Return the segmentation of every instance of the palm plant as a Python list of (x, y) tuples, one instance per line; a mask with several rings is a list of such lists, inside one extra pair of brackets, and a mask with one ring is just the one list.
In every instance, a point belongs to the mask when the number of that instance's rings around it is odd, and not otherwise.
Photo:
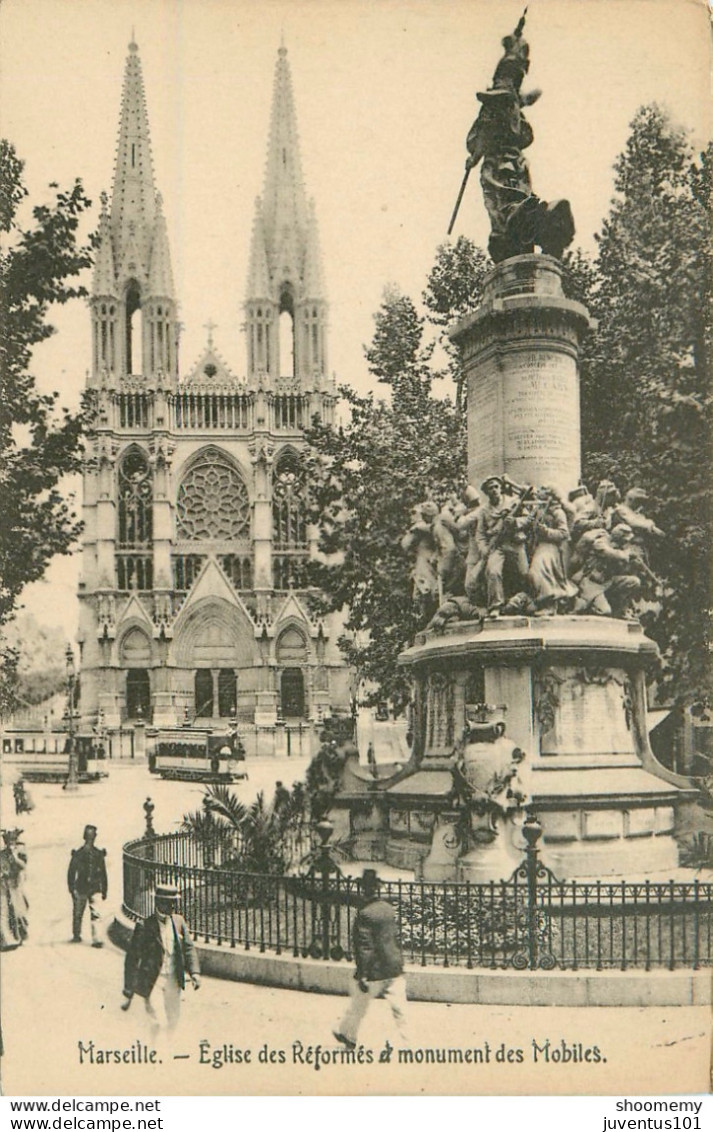
[(293, 865), (299, 849), (304, 819), (303, 799), (300, 791), (293, 791), (289, 798), (268, 803), (261, 791), (250, 805), (245, 805), (225, 784), (208, 784), (203, 797), (202, 810), (184, 815), (182, 829), (191, 833), (203, 847), (207, 863), (210, 852), (211, 863), (216, 863), (216, 853), (208, 851), (210, 846), (222, 846), (221, 863), (223, 867), (250, 872), (275, 875), (284, 873)]

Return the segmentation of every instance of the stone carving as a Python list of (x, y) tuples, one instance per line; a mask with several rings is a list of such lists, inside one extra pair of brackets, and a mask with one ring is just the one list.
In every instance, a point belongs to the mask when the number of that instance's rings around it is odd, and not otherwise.
[(436, 604), (438, 592), (438, 549), (432, 525), (438, 512), (438, 506), (432, 501), (427, 501), (413, 509), (411, 527), (401, 540), (401, 546), (404, 551), (414, 555), (414, 559), (411, 574), (413, 602), (426, 614), (432, 614)]
[(545, 734), (553, 729), (556, 719), (556, 713), (560, 703), (560, 687), (564, 682), (564, 678), (551, 671), (540, 674), (537, 678), (534, 709), (536, 718), (540, 724), (541, 733)]
[(648, 565), (649, 555), (649, 542), (664, 537), (664, 532), (658, 528), (654, 522), (643, 514), (643, 509), (648, 501), (648, 496), (645, 490), (635, 487), (626, 492), (623, 503), (619, 503), (614, 507), (611, 515), (610, 524), (613, 530), (619, 524), (628, 525), (632, 531), (632, 546), (636, 548), (643, 561)]
[(173, 456), (176, 446), (164, 436), (153, 436), (149, 442), (149, 462), (153, 470), (163, 469), (169, 470), (171, 466)]
[(632, 606), (641, 593), (641, 572), (644, 565), (631, 549), (634, 534), (627, 525), (621, 524), (610, 532), (600, 529), (595, 529), (582, 536), (577, 547), (577, 560), (582, 566), (571, 576), (580, 591), (575, 603), (575, 612), (602, 614), (631, 619), (634, 615)]
[(264, 440), (254, 438), (249, 442), (248, 447), (250, 454), (252, 464), (262, 463), (267, 467), (273, 463), (274, 459), (275, 449), (274, 445)]
[(530, 518), (529, 530), (531, 541), (531, 553), (528, 578), (537, 611), (564, 612), (571, 608), (578, 588), (567, 578), (563, 551), (570, 538), (568, 522), (562, 501), (554, 488), (542, 487), (536, 492), (534, 509)]
[(516, 484), (506, 476), (490, 476), (480, 485), (488, 500), (479, 511), (476, 528), (477, 549), (482, 560), (486, 583), (488, 612), (492, 614), (499, 612), (505, 604), (504, 572), (507, 565), (511, 565), (522, 581), (527, 577), (529, 565), (525, 545), (528, 520), (524, 513), (526, 504), (533, 494), (533, 490)]
[(116, 605), (114, 593), (99, 593), (97, 599), (97, 617), (99, 636), (106, 638), (114, 636), (116, 623)]
[(463, 594), (464, 565), (461, 553), (461, 533), (458, 523), (463, 507), (458, 498), (450, 498), (439, 510), (433, 521), (433, 533), (437, 550), (436, 562), (438, 583), (439, 601), (443, 601), (444, 596)]
[(153, 620), (155, 625), (160, 628), (167, 629), (171, 623), (173, 618), (172, 603), (170, 593), (157, 592), (154, 596), (154, 601)]
[(635, 604), (646, 590), (660, 592), (660, 581), (649, 567), (649, 546), (664, 534), (643, 512), (648, 497), (640, 487), (628, 490), (623, 501), (616, 485), (610, 479), (599, 482), (595, 498), (582, 482), (564, 498), (554, 486), (519, 485), (506, 475), (490, 475), (480, 485), (487, 501), (481, 505), (476, 489), (469, 485), (458, 500), (451, 498), (441, 507), (429, 500), (414, 509), (412, 527), (402, 541), (402, 548), (416, 553), (411, 577), (414, 600), (420, 604), (430, 630), (440, 632), (451, 621), (465, 620), (481, 623), (486, 615), (539, 616), (574, 612), (632, 619), (636, 616)]
[(478, 517), (480, 510), (480, 498), (476, 489), (469, 485), (464, 489), (461, 499), (461, 510), (457, 517), (456, 526), (460, 540), (467, 542), (467, 548), (465, 562), (464, 587), (465, 595), (469, 602), (476, 603), (478, 585), (482, 571), (482, 563), (476, 535)]
[(493, 705), (477, 705), (475, 711), (476, 718), (467, 720), (459, 745), (456, 760), (452, 768), (454, 792), (457, 798), (472, 814), (487, 818), (487, 822), (478, 826), (482, 841), (490, 841), (497, 834), (496, 819), (521, 810), (526, 800), (525, 788), (519, 778), (519, 768), (525, 757), (525, 752), (505, 737), (506, 724), (501, 720), (492, 720), (497, 710)]
[(491, 222), (489, 249), (492, 259), (497, 263), (509, 257), (533, 252), (536, 245), (549, 255), (560, 256), (574, 237), (574, 225), (569, 202), (562, 200), (547, 204), (532, 193), (528, 164), (522, 152), (533, 143), (534, 134), (522, 111), (540, 97), (541, 91), (522, 92), (521, 85), (530, 65), (529, 46), (522, 36), (525, 20), (524, 14), (512, 35), (505, 36), (502, 42), (504, 53), (497, 66), (491, 87), (477, 93), (481, 109), (467, 136), (466, 172), (449, 233), (452, 228), (470, 171), (482, 161), (480, 177), (484, 200)]

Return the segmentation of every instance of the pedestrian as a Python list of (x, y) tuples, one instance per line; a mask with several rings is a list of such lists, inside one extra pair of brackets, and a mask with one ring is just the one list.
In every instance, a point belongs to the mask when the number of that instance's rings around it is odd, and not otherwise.
[(175, 886), (167, 884), (157, 884), (155, 895), (155, 911), (142, 922), (137, 923), (126, 955), (122, 1009), (128, 1011), (135, 993), (144, 999), (146, 1010), (155, 1027), (163, 1029), (173, 1030), (179, 1021), (181, 997), (188, 975), (195, 990), (200, 986), (198, 958), (189, 929), (183, 917), (177, 913), (178, 892)]
[(387, 1000), (402, 1041), (407, 1044), (405, 1025), (406, 991), (403, 970), (403, 961), (394, 907), (379, 897), (380, 882), (375, 869), (366, 868), (359, 884), (363, 903), (354, 921), (353, 937), (356, 965), (349, 1006), (334, 1034), (335, 1038), (349, 1049), (355, 1049), (358, 1029), (372, 999), (380, 998)]
[(84, 844), (78, 849), (72, 851), (67, 878), (68, 886), (73, 902), (72, 943), (82, 942), (81, 934), (83, 917), (88, 903), (90, 911), (90, 927), (93, 947), (98, 948), (104, 947), (99, 932), (101, 918), (98, 905), (98, 896), (105, 902), (107, 894), (106, 850), (96, 848), (97, 827), (88, 823), (85, 827), (83, 836)]
[(24, 875), (27, 864), (27, 855), (21, 839), (23, 830), (19, 829), (2, 830), (3, 845), (0, 851), (0, 950), (5, 951), (18, 947), (28, 938), (28, 903), (24, 889)]

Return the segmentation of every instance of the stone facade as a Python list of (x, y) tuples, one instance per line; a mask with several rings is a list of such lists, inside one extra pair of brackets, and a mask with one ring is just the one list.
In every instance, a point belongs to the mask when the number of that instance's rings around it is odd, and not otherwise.
[(316, 547), (316, 532), (307, 524), (302, 429), (315, 415), (329, 423), (334, 411), (335, 387), (326, 367), (326, 304), (314, 210), (304, 194), (287, 51), (281, 46), (277, 59), (264, 191), (256, 206), (245, 303), (248, 364), (246, 376), (238, 377), (216, 349), (210, 324), (205, 352), (188, 374), (179, 373), (177, 305), (163, 205), (154, 183), (147, 112), (138, 49), (132, 41), (126, 64), (112, 200), (103, 197), (91, 306), (94, 352), (86, 386), (95, 416), (87, 440), (83, 479), (84, 533), (80, 587), (81, 723), (115, 735), (144, 726), (225, 725), (236, 719), (248, 754), (313, 748), (315, 726), (323, 715), (350, 710), (350, 678), (338, 648), (339, 621), (312, 615), (304, 570)]

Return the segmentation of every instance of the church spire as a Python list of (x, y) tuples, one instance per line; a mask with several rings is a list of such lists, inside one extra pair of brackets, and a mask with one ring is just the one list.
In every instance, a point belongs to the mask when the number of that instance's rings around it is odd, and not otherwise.
[[(304, 183), (290, 68), (283, 39), (279, 48), (275, 71), (263, 194), (257, 201), (252, 236), (246, 302), (249, 376), (253, 378), (266, 371), (273, 380), (292, 378), (304, 389), (310, 387), (313, 378), (326, 372), (325, 339), (326, 310), (315, 216), (312, 205), (308, 203)], [(289, 358), (280, 356), (280, 345), (285, 353), (286, 335), (279, 325), (286, 320), (290, 323), (292, 342)]]
[(283, 44), (279, 49), (274, 79), (272, 107), (263, 197), (263, 221), (267, 238), (273, 245), (286, 230), (293, 232), (304, 228), (307, 217), (307, 211), (291, 77), (286, 48)]
[(138, 47), (132, 35), (125, 67), (113, 185), (110, 210), (103, 198), (92, 297), (94, 336), (94, 373), (112, 374), (120, 378), (130, 375), (153, 379), (177, 376), (177, 314), (167, 229), (160, 198), (155, 189), (147, 110)]
[(132, 37), (125, 67), (111, 209), (111, 220), (114, 243), (115, 261), (119, 269), (128, 268), (127, 257), (133, 262), (140, 258), (140, 267), (147, 272), (149, 257), (149, 246), (155, 218), (155, 189), (148, 119), (141, 66), (137, 45)]

